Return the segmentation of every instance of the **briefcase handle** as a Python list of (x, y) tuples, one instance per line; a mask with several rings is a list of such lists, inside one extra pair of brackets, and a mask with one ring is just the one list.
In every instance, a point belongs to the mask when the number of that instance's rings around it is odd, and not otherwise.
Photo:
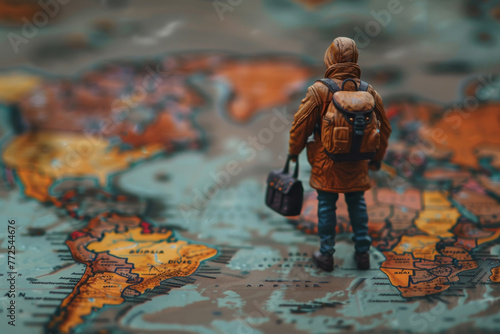
[(289, 164), (291, 160), (295, 158), (296, 159), (296, 163), (295, 168), (293, 175), (293, 178), (296, 179), (298, 178), (299, 166), (299, 164), (298, 155), (291, 155), (289, 154), (285, 165), (283, 171), (284, 174), (288, 174), (289, 172)]

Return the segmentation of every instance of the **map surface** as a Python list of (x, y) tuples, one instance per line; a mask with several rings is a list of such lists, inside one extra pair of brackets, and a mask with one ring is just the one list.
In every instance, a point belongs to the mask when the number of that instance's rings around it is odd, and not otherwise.
[[(306, 190), (302, 215), (282, 218), (264, 206), (265, 180), (268, 172), (284, 165), (291, 120), (307, 87), (323, 74), (322, 52), (335, 35), (354, 35), (351, 25), (363, 27), (372, 18), (370, 11), (386, 8), (385, 2), (309, 1), (283, 0), (244, 3), (221, 11), (208, 1), (196, 1), (197, 9), (172, 4), (172, 9), (187, 14), (182, 18), (155, 16), (155, 11), (164, 13), (160, 2), (144, 5), (153, 25), (134, 30), (134, 22), (120, 19), (141, 6), (134, 2), (116, 9), (118, 17), (103, 18), (94, 7), (83, 11), (91, 24), (86, 29), (69, 27), (63, 20), (50, 23), (68, 29), (59, 41), (70, 54), (58, 54), (53, 30), (48, 27), (21, 52), (21, 66), (8, 66), (0, 72), (0, 210), (3, 227), (0, 231), (1, 333), (320, 333), (361, 331), (380, 332), (467, 332), (473, 329), (494, 333), (500, 323), (500, 84), (498, 54), (499, 5), (478, 5), (465, 1), (466, 13), (457, 9), (441, 22), (434, 16), (449, 9), (433, 3), (431, 12), (410, 4), (370, 46), (360, 48), (363, 77), (381, 93), (393, 131), (382, 171), (372, 174), (373, 188), (366, 193), (373, 244), (370, 271), (356, 270), (345, 201), (339, 199), (335, 271), (326, 274), (315, 267), (309, 257), (318, 248), (316, 192), (307, 183), (310, 169), (302, 153), (300, 175)], [(8, 3), (0, 20), (14, 31), (19, 18), (37, 12), (33, 5), (17, 6)], [(411, 49), (412, 44), (424, 46), (431, 41), (446, 44), (449, 54)], [(68, 5), (60, 15), (77, 18), (80, 5)], [(453, 38), (458, 25), (471, 38), (458, 42)], [(131, 57), (114, 56), (114, 47), (130, 50)], [(15, 326), (9, 325), (11, 300), (15, 301)], [(187, 40), (199, 41), (196, 48), (182, 44)], [(205, 44), (197, 35), (213, 40), (213, 46)], [(154, 49), (164, 41), (176, 46)], [(347, 24), (343, 19), (347, 14), (357, 18)], [(208, 37), (207, 22), (217, 35)], [(74, 61), (79, 70), (66, 74)], [(89, 53), (90, 63), (76, 55)], [(58, 66), (46, 56), (56, 55)]]

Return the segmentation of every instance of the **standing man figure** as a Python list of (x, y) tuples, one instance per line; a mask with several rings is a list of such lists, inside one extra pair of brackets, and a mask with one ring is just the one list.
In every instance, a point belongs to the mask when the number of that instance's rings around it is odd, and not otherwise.
[[(350, 220), (354, 234), (355, 254), (358, 269), (370, 269), (369, 249), (371, 245), (371, 239), (368, 233), (368, 221), (367, 208), (364, 198), (364, 192), (370, 188), (368, 169), (379, 170), (388, 144), (391, 128), (386, 116), (381, 97), (371, 86), (360, 80), (361, 70), (357, 63), (358, 59), (358, 51), (355, 42), (350, 38), (340, 37), (334, 40), (325, 53), (324, 61), (327, 68), (325, 78), (309, 87), (297, 113), (290, 131), (289, 154), (295, 159), (306, 146), (308, 160), (312, 167), (310, 185), (318, 191), (318, 232), (320, 239), (320, 250), (313, 253), (313, 261), (323, 270), (332, 271), (334, 267), (333, 255), (335, 251), (336, 205), (340, 193), (344, 193)], [(313, 134), (314, 141), (307, 140)]]

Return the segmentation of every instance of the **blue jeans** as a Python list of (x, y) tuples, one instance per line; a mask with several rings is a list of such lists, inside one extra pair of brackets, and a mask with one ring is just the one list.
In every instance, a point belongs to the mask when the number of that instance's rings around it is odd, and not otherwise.
[[(327, 192), (318, 190), (318, 234), (320, 238), (320, 252), (326, 255), (334, 253), (337, 218), (336, 217), (336, 203), (339, 197), (338, 193)], [(357, 253), (363, 253), (368, 251), (371, 245), (371, 239), (368, 233), (368, 217), (366, 204), (363, 191), (353, 192), (345, 193), (345, 198), (348, 208), (349, 217), (354, 234), (352, 239), (355, 244), (355, 249)]]

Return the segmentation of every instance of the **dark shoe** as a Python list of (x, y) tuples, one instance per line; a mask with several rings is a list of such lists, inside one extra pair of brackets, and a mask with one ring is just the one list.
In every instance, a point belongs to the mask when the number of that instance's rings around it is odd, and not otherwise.
[(355, 257), (357, 264), (357, 268), (361, 270), (366, 270), (370, 269), (370, 257), (369, 252), (366, 252), (362, 253), (355, 253)]
[(320, 268), (325, 271), (329, 272), (333, 271), (334, 267), (333, 255), (325, 255), (323, 254), (319, 251), (315, 251), (313, 254), (312, 258), (315, 264)]

